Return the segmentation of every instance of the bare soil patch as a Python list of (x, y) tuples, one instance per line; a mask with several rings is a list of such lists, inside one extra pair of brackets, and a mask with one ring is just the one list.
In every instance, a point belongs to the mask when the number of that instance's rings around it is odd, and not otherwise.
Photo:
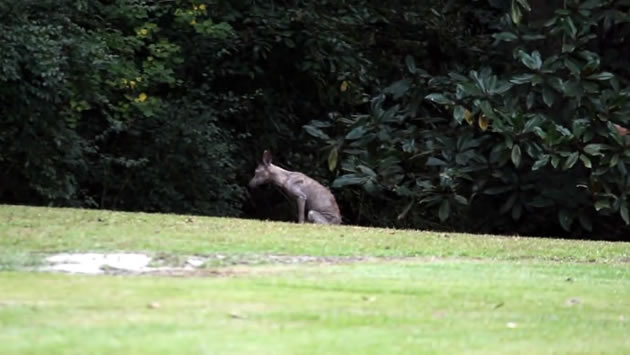
[(239, 274), (252, 273), (250, 266), (260, 266), (264, 265), (275, 266), (306, 264), (333, 264), (390, 260), (391, 258), (365, 257), (344, 257), (293, 255), (260, 254), (248, 255), (232, 255), (216, 254), (201, 256), (188, 256), (161, 254), (155, 255), (140, 253), (101, 253), (92, 252), (88, 253), (62, 253), (50, 255), (44, 258), (43, 265), (38, 268), (39, 271), (89, 275), (120, 274), (143, 275), (141, 274), (180, 276), (230, 276)]

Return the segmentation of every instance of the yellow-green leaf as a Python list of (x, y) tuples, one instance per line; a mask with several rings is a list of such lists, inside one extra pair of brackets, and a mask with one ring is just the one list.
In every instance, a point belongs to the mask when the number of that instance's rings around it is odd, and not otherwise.
[(511, 18), (514, 24), (520, 24), (522, 17), (522, 13), (520, 8), (518, 5), (516, 0), (513, 0), (511, 6), (511, 10), (510, 15), (511, 13)]
[(340, 91), (343, 92), (347, 91), (349, 85), (347, 81), (343, 81), (340, 86)]
[(338, 151), (337, 147), (333, 147), (330, 152), (328, 158), (328, 165), (329, 169), (331, 172), (334, 171), (337, 166), (338, 160)]

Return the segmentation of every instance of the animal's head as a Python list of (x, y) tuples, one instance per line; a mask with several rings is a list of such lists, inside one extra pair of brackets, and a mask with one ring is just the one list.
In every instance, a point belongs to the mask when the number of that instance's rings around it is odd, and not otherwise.
[(262, 184), (269, 183), (271, 180), (271, 174), (270, 169), (272, 162), (272, 155), (268, 150), (264, 150), (262, 158), (262, 162), (256, 168), (254, 177), (249, 181), (249, 186), (253, 188), (258, 186)]

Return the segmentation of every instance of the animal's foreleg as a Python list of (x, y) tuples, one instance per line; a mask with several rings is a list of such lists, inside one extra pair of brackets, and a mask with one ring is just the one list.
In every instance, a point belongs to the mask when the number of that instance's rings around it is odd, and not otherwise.
[(306, 198), (300, 197), (297, 198), (298, 212), (298, 223), (304, 223), (305, 209)]

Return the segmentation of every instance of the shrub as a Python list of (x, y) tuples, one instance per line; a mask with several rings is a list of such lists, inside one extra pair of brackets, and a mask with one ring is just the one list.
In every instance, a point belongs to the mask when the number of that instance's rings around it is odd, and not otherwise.
[(422, 217), (433, 217), (445, 228), (470, 231), (539, 234), (570, 232), (574, 235), (594, 234), (606, 238), (624, 238), (628, 229), (628, 190), (630, 183), (626, 166), (629, 162), (628, 136), (620, 136), (618, 126), (628, 125), (629, 91), (624, 85), (626, 74), (618, 59), (602, 49), (621, 45), (618, 38), (610, 36), (612, 29), (625, 33), (628, 19), (620, 5), (612, 9), (601, 1), (570, 1), (542, 21), (532, 14), (527, 22), (523, 14), (530, 10), (526, 1), (513, 1), (509, 13), (502, 19), (500, 28), (493, 36), (497, 43), (490, 49), (492, 67), (486, 66), (466, 72), (452, 71), (447, 76), (433, 75), (416, 67), (412, 58), (407, 58), (408, 78), (398, 81), (373, 98), (370, 113), (338, 118), (334, 123), (313, 121), (309, 129), (321, 129), (323, 133), (341, 132), (342, 138), (328, 139), (331, 155), (341, 155), (343, 174), (335, 182), (335, 186), (359, 186), (366, 191), (381, 198), (409, 201), (401, 216), (409, 214)]

